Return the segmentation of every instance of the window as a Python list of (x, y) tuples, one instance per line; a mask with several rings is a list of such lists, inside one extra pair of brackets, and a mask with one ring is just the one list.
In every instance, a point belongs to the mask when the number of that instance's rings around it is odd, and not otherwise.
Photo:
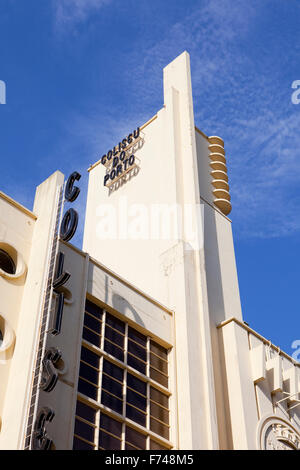
[(168, 350), (149, 337), (144, 335), (125, 322), (87, 300), (85, 310), (78, 387), (78, 397), (75, 422), (74, 441), (73, 449), (128, 450), (151, 449), (155, 450), (172, 448), (169, 442), (169, 399), (170, 393), (168, 389)]
[(2, 249), (0, 249), (0, 268), (7, 273), (12, 275), (16, 273), (16, 267), (14, 262), (10, 255), (5, 251)]

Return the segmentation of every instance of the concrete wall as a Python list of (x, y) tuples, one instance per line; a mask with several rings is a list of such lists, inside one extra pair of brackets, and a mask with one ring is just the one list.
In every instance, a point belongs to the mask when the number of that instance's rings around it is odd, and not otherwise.
[(264, 338), (236, 319), (229, 319), (218, 326), (219, 333), (220, 349), (222, 353), (224, 367), (223, 372), (227, 387), (227, 395), (224, 400), (227, 414), (227, 432), (231, 432), (232, 448), (236, 450), (250, 449), (254, 450), (289, 447), (300, 448), (300, 366), (290, 357)]
[(16, 272), (13, 276), (0, 269), (0, 329), (3, 336), (3, 340), (0, 349), (0, 430), (3, 425), (5, 429), (5, 421), (3, 421), (3, 410), (15, 346), (16, 334), (18, 327), (20, 316), (20, 312), (30, 256), (31, 244), (36, 218), (34, 214), (23, 207), (4, 194), (0, 192), (0, 248), (10, 254), (16, 266)]
[[(114, 192), (110, 192), (103, 184), (105, 169), (102, 164), (94, 165), (90, 171), (83, 249), (96, 259), (175, 312), (177, 356), (176, 368), (180, 371), (178, 385), (180, 448), (218, 448), (218, 441), (208, 302), (207, 293), (205, 259), (203, 244), (203, 219), (197, 217), (197, 211), (200, 207), (200, 196), (198, 164), (192, 96), (189, 57), (187, 53), (183, 53), (164, 69), (164, 106), (150, 123), (142, 127), (143, 145), (136, 152), (140, 168), (138, 174)], [(166, 240), (163, 236), (157, 238), (131, 239), (126, 235), (119, 239), (110, 234), (105, 241), (101, 241), (100, 214), (106, 204), (110, 205), (108, 210), (112, 214), (125, 214), (123, 201), (127, 202), (131, 216), (139, 209), (136, 204), (149, 215), (156, 205), (175, 206), (182, 210), (188, 205), (191, 209), (189, 220), (200, 243), (196, 247), (192, 244), (186, 224), (180, 232), (180, 215), (176, 212), (173, 220), (178, 233)], [(112, 228), (112, 218), (107, 225)], [(193, 367), (196, 362), (199, 368)]]

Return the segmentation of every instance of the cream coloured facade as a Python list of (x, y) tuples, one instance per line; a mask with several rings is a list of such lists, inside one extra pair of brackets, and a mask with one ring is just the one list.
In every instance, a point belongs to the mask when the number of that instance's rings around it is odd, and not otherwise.
[(188, 53), (183, 53), (164, 69), (164, 106), (153, 118), (116, 142), (89, 170), (89, 183), (84, 228), (83, 251), (70, 244), (73, 232), (69, 229), (76, 218), (72, 211), (64, 211), (64, 199), (67, 194), (80, 197), (73, 188), (80, 187), (80, 175), (69, 178), (66, 187), (64, 176), (57, 171), (38, 187), (32, 212), (0, 192), (0, 295), (0, 419), (0, 449), (236, 449), (300, 449), (300, 381), (299, 364), (243, 322), (230, 218), (231, 206), (227, 172), (226, 145), (219, 136), (207, 136), (195, 126)]

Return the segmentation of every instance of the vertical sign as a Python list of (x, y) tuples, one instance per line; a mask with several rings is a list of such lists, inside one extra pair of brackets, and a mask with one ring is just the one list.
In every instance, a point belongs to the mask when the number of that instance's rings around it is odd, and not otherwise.
[[(47, 406), (39, 407), (39, 389), (47, 393), (51, 393), (56, 386), (58, 379), (58, 370), (57, 366), (60, 360), (63, 359), (63, 352), (55, 346), (47, 347), (47, 334), (53, 337), (59, 335), (61, 331), (64, 308), (65, 295), (63, 287), (72, 275), (64, 270), (64, 266), (65, 256), (63, 252), (59, 251), (56, 256), (56, 273), (49, 272), (49, 295), (52, 291), (52, 301), (54, 304), (54, 312), (51, 320), (49, 317), (50, 310), (48, 305), (50, 300), (46, 299), (44, 311), (45, 318), (42, 318), (42, 323), (40, 331), (40, 338), (35, 370), (35, 378), (33, 384), (32, 395), (27, 426), (27, 436), (25, 442), (25, 449), (40, 450), (50, 450), (53, 446), (53, 442), (47, 431), (47, 423), (55, 419), (55, 410)], [(59, 233), (60, 239), (67, 242), (71, 240), (76, 231), (78, 223), (78, 214), (73, 208), (69, 208), (65, 213), (62, 219)], [(75, 202), (81, 190), (75, 185), (75, 181), (80, 179), (81, 175), (75, 171), (69, 177), (65, 186), (64, 199), (69, 202)], [(45, 330), (50, 320), (50, 325), (47, 332)]]

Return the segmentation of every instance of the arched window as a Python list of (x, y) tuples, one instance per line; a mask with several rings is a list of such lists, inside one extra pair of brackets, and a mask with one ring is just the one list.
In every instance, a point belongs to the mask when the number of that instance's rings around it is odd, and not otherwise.
[(4, 271), (9, 274), (15, 274), (16, 270), (16, 267), (14, 262), (10, 255), (5, 251), (1, 249), (0, 250), (0, 268)]

